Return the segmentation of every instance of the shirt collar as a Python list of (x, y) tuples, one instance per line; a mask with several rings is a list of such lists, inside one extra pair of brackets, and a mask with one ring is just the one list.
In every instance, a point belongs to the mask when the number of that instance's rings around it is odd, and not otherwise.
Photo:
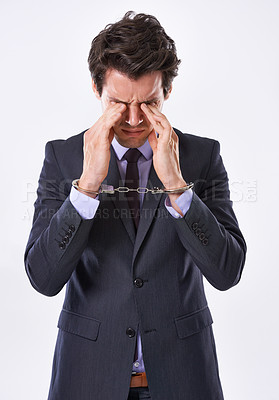
[[(112, 145), (116, 154), (117, 158), (120, 160), (122, 160), (122, 158), (129, 148), (125, 147), (118, 143), (118, 142), (115, 137), (114, 137), (112, 141)], [(146, 159), (146, 160), (150, 160), (152, 157), (153, 152), (152, 151), (151, 147), (148, 140), (146, 140), (146, 141), (142, 146), (138, 147), (138, 149)]]

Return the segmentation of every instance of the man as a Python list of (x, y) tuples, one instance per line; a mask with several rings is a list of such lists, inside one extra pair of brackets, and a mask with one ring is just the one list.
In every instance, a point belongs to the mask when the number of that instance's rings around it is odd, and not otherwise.
[(122, 20), (105, 28), (93, 41), (88, 60), (94, 93), (101, 102), (103, 114), (89, 130), (65, 140), (47, 142), (45, 159), (39, 182), (33, 225), (25, 253), (26, 270), (34, 289), (48, 296), (56, 295), (67, 283), (65, 300), (58, 324), (59, 329), (53, 364), (49, 400), (121, 400), (128, 399), (177, 400), (223, 400), (212, 328), (212, 318), (204, 295), (203, 276), (217, 289), (226, 290), (238, 283), (243, 267), (246, 249), (229, 197), (228, 180), (219, 152), (219, 143), (213, 140), (182, 133), (172, 128), (166, 116), (161, 112), (164, 101), (169, 97), (179, 64), (174, 43), (154, 16), (129, 12)]

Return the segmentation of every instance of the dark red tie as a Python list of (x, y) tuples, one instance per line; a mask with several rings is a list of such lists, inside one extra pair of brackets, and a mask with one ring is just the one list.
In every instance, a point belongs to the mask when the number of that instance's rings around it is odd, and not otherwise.
[[(139, 158), (142, 154), (137, 148), (132, 148), (127, 151), (123, 157), (127, 160), (127, 165), (125, 181), (125, 186), (129, 188), (139, 188), (139, 174), (138, 169), (137, 162)], [(131, 213), (136, 229), (137, 229), (139, 223), (140, 213), (140, 202), (139, 193), (135, 191), (127, 192), (126, 195)]]

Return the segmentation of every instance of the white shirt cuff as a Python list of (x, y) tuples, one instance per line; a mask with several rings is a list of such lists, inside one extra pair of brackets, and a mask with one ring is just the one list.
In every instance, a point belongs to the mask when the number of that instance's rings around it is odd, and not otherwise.
[[(192, 201), (193, 193), (192, 189), (189, 189), (184, 192), (179, 196), (175, 202), (182, 212), (184, 217), (189, 209)], [(167, 209), (172, 216), (176, 218), (182, 218), (182, 216), (171, 206), (171, 202), (168, 196), (165, 201), (165, 205)]]
[(70, 196), (70, 200), (72, 204), (76, 210), (83, 219), (92, 219), (95, 215), (100, 202), (97, 195), (97, 198), (92, 198), (72, 187), (71, 189)]

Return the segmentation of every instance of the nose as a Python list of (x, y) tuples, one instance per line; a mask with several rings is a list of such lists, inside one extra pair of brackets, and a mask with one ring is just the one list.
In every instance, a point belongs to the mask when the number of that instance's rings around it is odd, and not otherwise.
[(142, 123), (143, 121), (143, 113), (139, 105), (128, 104), (125, 116), (125, 122), (131, 126), (131, 127), (135, 127)]

